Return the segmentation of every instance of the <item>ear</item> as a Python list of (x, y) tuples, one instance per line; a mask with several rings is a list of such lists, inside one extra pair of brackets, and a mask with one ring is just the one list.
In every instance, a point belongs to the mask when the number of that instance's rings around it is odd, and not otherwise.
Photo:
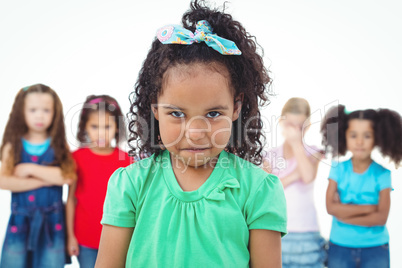
[(159, 120), (159, 116), (158, 111), (157, 104), (153, 103), (151, 105), (151, 109), (153, 113), (156, 120)]
[(236, 121), (238, 118), (240, 114), (243, 102), (244, 96), (244, 95), (245, 94), (241, 93), (235, 98), (234, 103), (234, 108), (232, 117), (232, 121)]

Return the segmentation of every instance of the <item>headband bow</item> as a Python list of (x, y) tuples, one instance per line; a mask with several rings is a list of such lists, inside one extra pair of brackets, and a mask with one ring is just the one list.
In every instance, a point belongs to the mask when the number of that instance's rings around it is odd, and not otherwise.
[(241, 55), (241, 52), (233, 41), (220, 37), (212, 32), (212, 28), (206, 20), (202, 20), (197, 22), (195, 34), (179, 25), (168, 25), (161, 28), (157, 31), (157, 37), (161, 43), (166, 44), (177, 44), (190, 45), (195, 42), (197, 43), (204, 42), (210, 47), (217, 51), (223, 55)]

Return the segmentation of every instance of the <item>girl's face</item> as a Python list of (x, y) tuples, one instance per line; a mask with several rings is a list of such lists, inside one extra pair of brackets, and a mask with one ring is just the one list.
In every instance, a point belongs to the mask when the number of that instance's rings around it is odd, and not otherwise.
[(163, 144), (170, 153), (175, 157), (179, 159), (187, 166), (196, 167), (200, 167), (206, 164), (212, 159), (218, 156), (222, 150), (226, 147), (231, 135), (232, 122), (238, 118), (241, 107), (241, 98), (236, 102), (229, 86), (229, 82), (224, 73), (224, 67), (214, 66), (223, 72), (217, 72), (209, 66), (201, 64), (174, 67), (168, 70), (168, 76), (165, 81), (162, 91), (158, 98), (156, 105), (153, 105), (152, 110), (159, 123), (160, 134)]
[(346, 131), (346, 141), (347, 149), (352, 153), (354, 158), (361, 159), (363, 160), (371, 157), (371, 153), (374, 147), (375, 143), (374, 131), (372, 127), (372, 123), (370, 120), (358, 119), (353, 119), (348, 122), (349, 125)]
[(24, 112), (25, 122), (28, 128), (28, 131), (39, 134), (47, 134), (47, 130), (51, 125), (53, 120), (54, 112), (54, 102), (53, 98), (50, 94), (46, 93), (30, 93), (25, 97), (24, 108)]
[(282, 129), (284, 137), (288, 136), (289, 132), (295, 132), (300, 133), (301, 136), (307, 129), (308, 127), (307, 117), (303, 114), (293, 113), (285, 113), (283, 117), (280, 122), (280, 125)]
[(98, 112), (90, 112), (88, 119), (85, 129), (91, 142), (92, 142), (93, 146), (99, 149), (109, 149), (111, 146), (111, 141), (114, 139), (117, 129), (116, 123), (114, 118), (111, 114), (107, 112), (100, 111)]

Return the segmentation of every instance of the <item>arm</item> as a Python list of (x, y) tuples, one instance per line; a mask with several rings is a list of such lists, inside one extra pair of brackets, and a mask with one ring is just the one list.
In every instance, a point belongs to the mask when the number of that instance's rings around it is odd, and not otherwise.
[(284, 188), (285, 188), (294, 182), (298, 180), (299, 180), (300, 176), (298, 171), (297, 169), (292, 172), (292, 173), (287, 176), (283, 177), (279, 177), (282, 184)]
[(377, 205), (352, 205), (344, 204), (340, 203), (338, 196), (337, 189), (337, 183), (333, 180), (329, 178), (329, 182), (326, 195), (326, 205), (328, 214), (332, 215), (339, 219), (343, 219), (358, 216), (369, 214), (377, 210)]
[(308, 183), (312, 182), (315, 178), (317, 173), (319, 161), (317, 160), (321, 159), (321, 155), (318, 153), (310, 157), (305, 153), (305, 149), (302, 143), (298, 142), (291, 145), (294, 154), (298, 164), (297, 166), (297, 170), (299, 171), (302, 181), (307, 184)]
[(378, 208), (376, 211), (368, 214), (344, 219), (340, 218), (341, 221), (349, 224), (365, 226), (381, 226), (386, 224), (389, 212), (390, 206), (390, 188), (386, 188), (388, 189), (385, 189), (380, 192)]
[(108, 225), (104, 225), (102, 231), (99, 248), (98, 254), (95, 266), (97, 268), (110, 268), (108, 267), (125, 268), (126, 257), (129, 246), (134, 229), (135, 228), (129, 228), (119, 227)]
[(250, 232), (249, 246), (250, 256), (250, 267), (255, 268), (267, 268), (282, 267), (281, 254), (281, 233), (275, 231), (259, 229), (251, 229)]
[(66, 208), (66, 216), (67, 238), (67, 250), (70, 256), (77, 255), (75, 256), (79, 255), (79, 249), (77, 240), (74, 233), (74, 219), (75, 215), (76, 199), (75, 194), (77, 182), (75, 181), (69, 186), (68, 199), (67, 197)]
[(7, 144), (3, 147), (2, 158), (2, 164), (0, 170), (0, 188), (5, 190), (9, 190), (13, 192), (22, 192), (31, 190), (46, 186), (50, 186), (48, 184), (41, 180), (34, 178), (29, 178), (19, 177), (14, 175), (7, 172), (5, 163), (9, 161), (11, 146), (11, 144)]
[(19, 177), (34, 177), (42, 180), (52, 185), (58, 185), (60, 186), (66, 183), (68, 184), (71, 183), (71, 179), (65, 179), (62, 175), (62, 171), (60, 167), (39, 165), (34, 163), (20, 163), (15, 168), (15, 175)]

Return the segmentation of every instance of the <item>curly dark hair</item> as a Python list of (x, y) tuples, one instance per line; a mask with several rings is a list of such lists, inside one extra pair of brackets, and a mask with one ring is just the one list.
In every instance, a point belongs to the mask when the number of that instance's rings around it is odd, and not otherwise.
[(325, 146), (326, 150), (331, 152), (333, 156), (341, 156), (345, 155), (347, 150), (346, 145), (346, 131), (348, 128), (348, 122), (352, 119), (361, 119), (370, 120), (372, 123), (375, 139), (375, 145), (378, 146), (380, 151), (383, 156), (388, 156), (398, 167), (402, 159), (402, 118), (397, 112), (387, 109), (381, 109), (375, 110), (371, 109), (354, 111), (350, 113), (345, 112), (345, 105), (338, 105), (330, 109), (325, 116), (325, 118), (321, 125), (321, 132), (323, 136), (322, 144)]
[(61, 167), (64, 176), (73, 179), (76, 177), (75, 172), (75, 165), (70, 153), (70, 150), (66, 140), (64, 120), (62, 104), (58, 96), (54, 90), (47, 86), (42, 84), (36, 84), (22, 89), (17, 93), (4, 133), (1, 147), (0, 160), (3, 160), (2, 150), (6, 144), (11, 144), (10, 158), (6, 164), (6, 171), (11, 174), (15, 165), (19, 163), (22, 147), (22, 143), (21, 138), (27, 133), (28, 129), (25, 120), (24, 111), (25, 103), (25, 99), (28, 94), (35, 93), (42, 93), (51, 95), (54, 102), (54, 114), (52, 122), (47, 131), (49, 136), (51, 139), (51, 145), (54, 150), (56, 159), (53, 164)]
[[(257, 165), (261, 164), (264, 138), (262, 131), (263, 124), (258, 105), (264, 105), (269, 103), (271, 79), (268, 74), (268, 70), (264, 66), (262, 56), (257, 53), (257, 45), (256, 38), (250, 35), (239, 22), (234, 20), (231, 15), (224, 13), (225, 6), (222, 11), (207, 7), (204, 1), (195, 0), (190, 5), (190, 9), (183, 15), (182, 20), (183, 27), (194, 32), (197, 21), (204, 20), (209, 22), (214, 32), (219, 36), (233, 41), (241, 51), (242, 55), (223, 55), (209, 47), (204, 43), (195, 43), (191, 45), (163, 44), (155, 38), (141, 69), (134, 90), (131, 95), (131, 106), (129, 116), (129, 127), (130, 135), (129, 142), (131, 149), (129, 153), (133, 155), (148, 154), (159, 154), (161, 150), (155, 141), (155, 137), (159, 137), (159, 126), (151, 111), (151, 105), (162, 91), (164, 76), (168, 69), (181, 65), (203, 64), (207, 65), (218, 64), (227, 68), (230, 79), (230, 86), (234, 93), (234, 100), (243, 94), (243, 104), (239, 118), (233, 123), (231, 139), (225, 150), (235, 154)], [(246, 125), (250, 130), (245, 131)]]
[(88, 142), (85, 128), (91, 113), (96, 112), (103, 111), (108, 113), (113, 116), (116, 124), (117, 130), (114, 137), (117, 145), (122, 141), (126, 140), (126, 133), (124, 119), (121, 109), (117, 101), (112, 97), (108, 95), (91, 95), (86, 98), (81, 111), (80, 116), (77, 134), (77, 138), (80, 142), (82, 146), (83, 145)]

